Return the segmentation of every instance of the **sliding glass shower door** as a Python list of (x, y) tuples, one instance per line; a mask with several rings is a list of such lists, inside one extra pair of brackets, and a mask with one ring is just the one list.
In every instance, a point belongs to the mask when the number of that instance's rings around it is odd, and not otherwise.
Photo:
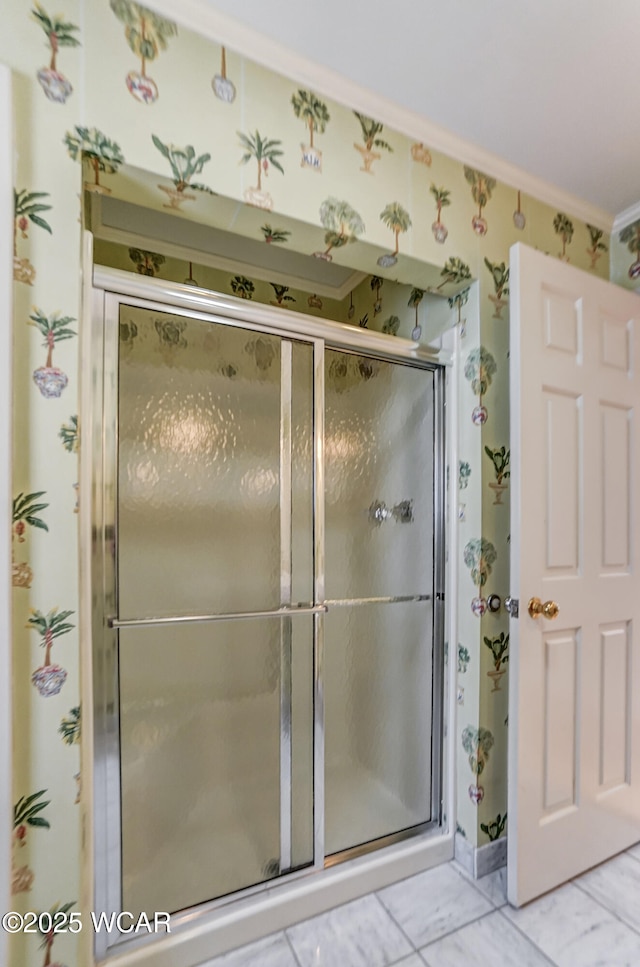
[[(159, 311), (121, 306), (119, 347), (117, 552), (123, 909), (176, 911), (255, 884), (313, 861), (312, 809), (313, 651), (313, 580), (312, 345), (232, 326), (220, 326)], [(308, 605), (293, 615), (292, 603)]]
[(326, 346), (324, 339), (110, 294), (104, 334), (105, 371), (102, 438), (103, 490), (95, 509), (102, 532), (104, 615), (96, 635), (96, 706), (104, 717), (98, 728), (98, 785), (105, 800), (104, 856), (97, 858), (106, 909), (182, 911), (308, 868), (318, 869), (370, 844), (381, 844), (438, 822), (442, 638), (436, 603), (442, 580), (442, 480), (439, 375), (432, 364), (370, 356)]

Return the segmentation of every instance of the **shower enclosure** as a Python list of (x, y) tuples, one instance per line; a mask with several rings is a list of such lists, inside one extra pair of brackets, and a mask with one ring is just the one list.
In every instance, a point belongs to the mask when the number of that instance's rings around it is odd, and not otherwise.
[(94, 364), (93, 615), (96, 832), (96, 901), (100, 909), (143, 912), (206, 909), (283, 877), (296, 877), (440, 824), (441, 778), (443, 539), (443, 386), (441, 369), (393, 339), (301, 316), (177, 293), (171, 304), (155, 300), (152, 282), (145, 297), (94, 290)]

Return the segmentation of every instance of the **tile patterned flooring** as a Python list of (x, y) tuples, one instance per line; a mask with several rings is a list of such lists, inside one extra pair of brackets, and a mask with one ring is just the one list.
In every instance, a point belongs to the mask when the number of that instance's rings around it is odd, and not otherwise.
[(452, 862), (346, 904), (265, 939), (208, 962), (203, 967), (405, 967), (609, 967), (638, 967), (640, 963), (640, 844), (521, 909), (515, 910), (506, 904), (506, 872), (505, 868), (475, 882)]

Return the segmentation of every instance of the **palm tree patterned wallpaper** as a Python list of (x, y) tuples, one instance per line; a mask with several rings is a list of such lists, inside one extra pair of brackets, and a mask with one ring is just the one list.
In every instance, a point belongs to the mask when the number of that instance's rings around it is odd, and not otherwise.
[[(459, 330), (462, 362), (458, 393), (460, 465), (448, 477), (457, 486), (459, 530), (459, 636), (447, 649), (457, 668), (457, 830), (474, 846), (487, 844), (506, 833), (507, 708), (509, 643), (507, 617), (487, 610), (488, 595), (508, 592), (509, 532), (509, 428), (508, 395), (509, 246), (521, 241), (608, 278), (610, 240), (605, 233), (473, 168), (288, 78), (258, 65), (129, 0), (59, 0), (55, 7), (9, 0), (7, 27), (0, 37), (0, 59), (13, 69), (17, 151), (14, 247), (15, 428), (13, 537), (15, 765), (14, 780), (13, 890), (16, 909), (49, 911), (78, 903), (81, 893), (81, 821), (87, 805), (81, 794), (77, 536), (78, 336), (82, 326), (78, 275), (82, 181), (86, 191), (116, 195), (124, 164), (151, 174), (152, 186), (137, 202), (211, 225), (224, 198), (247, 203), (260, 213), (259, 236), (266, 245), (282, 245), (362, 270), (367, 276), (344, 305), (344, 322), (425, 339), (428, 289), (449, 299), (450, 324)], [(72, 967), (88, 962), (72, 935), (15, 938), (11, 967), (55, 960)], [(640, 275), (640, 222), (613, 239), (614, 278), (630, 286)], [(125, 255), (131, 271), (162, 275), (170, 262), (159, 252), (133, 249)], [(261, 298), (292, 309), (301, 297), (317, 310), (317, 294), (287, 291), (276, 281)], [(239, 274), (229, 288), (242, 298), (256, 297), (259, 285)], [(408, 259), (424, 267), (424, 278), (402, 276)], [(316, 241), (308, 248), (293, 222), (305, 222)], [(201, 267), (182, 263), (183, 278), (197, 283)], [(399, 295), (391, 283), (398, 278), (412, 283)], [(370, 265), (364, 241), (380, 253)]]

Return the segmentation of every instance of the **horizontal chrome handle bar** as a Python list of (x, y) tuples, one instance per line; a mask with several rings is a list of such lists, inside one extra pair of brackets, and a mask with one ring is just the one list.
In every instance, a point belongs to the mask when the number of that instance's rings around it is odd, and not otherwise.
[(358, 606), (372, 604), (392, 604), (397, 603), (420, 602), (431, 600), (431, 595), (411, 595), (409, 596), (373, 597), (365, 598), (343, 599), (328, 600), (324, 603), (331, 608), (337, 607)]
[(107, 619), (108, 627), (115, 629), (156, 626), (174, 624), (187, 624), (244, 619), (266, 618), (277, 617), (281, 618), (307, 614), (322, 614), (328, 611), (327, 605), (320, 605), (316, 606), (284, 607), (276, 610), (226, 613), (203, 615), (192, 615), (157, 617), (134, 619), (120, 619), (113, 617)]

